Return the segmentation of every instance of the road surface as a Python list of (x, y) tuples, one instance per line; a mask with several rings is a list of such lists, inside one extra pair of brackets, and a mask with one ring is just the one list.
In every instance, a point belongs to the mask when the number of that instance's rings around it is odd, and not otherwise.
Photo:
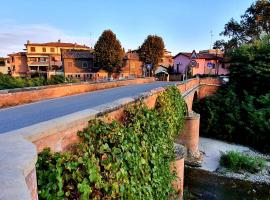
[(156, 82), (152, 83), (142, 84), (136, 85), (132, 85), (96, 91), (75, 95), (58, 98), (55, 99), (45, 100), (37, 102), (8, 108), (0, 109), (0, 134), (3, 133), (36, 124), (37, 123), (53, 119), (76, 112), (95, 107), (96, 106), (114, 101), (121, 98), (134, 96), (139, 94), (143, 92), (146, 92), (158, 87), (175, 84), (176, 83), (170, 82)]

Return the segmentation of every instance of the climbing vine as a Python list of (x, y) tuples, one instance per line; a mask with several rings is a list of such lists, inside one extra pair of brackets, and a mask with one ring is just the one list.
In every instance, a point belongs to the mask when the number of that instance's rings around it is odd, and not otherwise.
[(174, 193), (172, 186), (172, 182), (175, 178), (174, 174), (170, 169), (171, 162), (174, 160), (174, 139), (183, 126), (183, 118), (185, 114), (185, 108), (183, 100), (177, 88), (175, 87), (170, 87), (157, 98), (156, 108), (150, 109), (141, 102), (135, 105), (127, 107), (125, 110), (123, 123), (117, 122), (107, 123), (97, 119), (90, 121), (88, 127), (77, 133), (83, 141), (74, 147), (72, 152), (57, 153), (53, 153), (47, 148), (39, 155), (37, 165), (37, 171), (39, 194), (39, 199), (79, 199), (83, 200), (92, 199), (144, 199), (148, 200), (157, 199), (168, 199), (168, 196)]

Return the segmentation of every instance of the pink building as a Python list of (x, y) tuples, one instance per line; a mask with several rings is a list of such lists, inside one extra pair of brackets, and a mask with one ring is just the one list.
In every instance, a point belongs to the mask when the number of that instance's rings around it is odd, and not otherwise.
[(215, 74), (217, 75), (228, 74), (228, 70), (226, 65), (223, 62), (223, 56), (224, 56), (222, 52), (214, 50), (201, 51), (198, 53), (196, 53), (195, 50), (191, 53), (183, 52), (178, 53), (173, 59), (174, 59), (174, 73), (183, 74), (185, 74), (186, 69), (191, 68), (191, 73), (193, 77), (193, 75), (202, 74)]

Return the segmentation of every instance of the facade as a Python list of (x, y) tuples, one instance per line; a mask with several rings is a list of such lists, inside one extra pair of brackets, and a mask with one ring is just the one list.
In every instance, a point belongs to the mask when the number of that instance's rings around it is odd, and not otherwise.
[(20, 52), (16, 53), (10, 54), (8, 56), (7, 63), (6, 63), (8, 68), (8, 72), (11, 76), (16, 77), (26, 77), (29, 70), (27, 63), (27, 56), (26, 52)]
[(8, 58), (0, 58), (0, 74), (8, 74), (9, 72), (9, 67)]
[(164, 66), (162, 67), (168, 68), (172, 66), (173, 66), (173, 57), (171, 53), (171, 52), (166, 49), (164, 49), (164, 54), (160, 62), (159, 61), (159, 66)]
[(91, 80), (93, 79), (94, 72), (93, 69), (94, 65), (93, 58), (93, 53), (89, 50), (72, 50), (65, 49), (61, 50), (61, 60), (63, 65), (64, 75), (66, 77), (72, 79), (77, 79), (82, 81)]
[(135, 51), (128, 51), (125, 55), (123, 59), (123, 66), (121, 70), (120, 77), (124, 77), (126, 78), (131, 77), (135, 77), (142, 76), (143, 74), (143, 63), (139, 60), (139, 56), (137, 52)]
[(190, 67), (192, 76), (199, 74), (215, 74), (217, 75), (228, 74), (228, 68), (223, 62), (223, 58), (224, 56), (222, 52), (214, 50), (208, 50), (204, 51), (200, 51), (198, 54), (194, 51), (191, 53), (185, 52), (181, 52), (174, 56), (174, 62), (173, 69), (174, 73), (181, 74), (185, 74), (186, 70)]
[(59, 39), (58, 42), (40, 43), (31, 43), (29, 40), (25, 45), (27, 53), (27, 62), (29, 69), (29, 75), (32, 77), (38, 75), (38, 76), (49, 77), (52, 75), (59, 74), (63, 74), (63, 70), (61, 56), (61, 51), (64, 50), (70, 49), (75, 50), (90, 50), (90, 48), (84, 45), (79, 45), (75, 43), (62, 43)]

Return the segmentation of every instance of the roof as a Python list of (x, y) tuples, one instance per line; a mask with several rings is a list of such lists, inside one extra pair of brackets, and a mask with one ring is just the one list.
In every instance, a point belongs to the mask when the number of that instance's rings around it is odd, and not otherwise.
[(132, 52), (129, 52), (125, 53), (124, 59), (138, 60), (139, 60), (139, 56), (138, 53)]
[(82, 59), (82, 58), (89, 59), (94, 57), (92, 51), (86, 50), (62, 50), (62, 58), (67, 58)]
[(185, 52), (181, 52), (179, 53), (172, 58), (175, 58), (179, 56), (179, 55), (183, 55), (187, 57), (189, 57), (193, 54), (191, 53)]
[[(219, 54), (215, 55), (217, 54), (205, 53), (197, 53), (197, 59), (201, 59), (212, 60), (219, 59), (223, 59), (223, 55)], [(186, 56), (186, 57), (190, 58), (192, 54), (193, 53), (185, 52), (181, 52), (179, 53), (172, 58), (174, 58), (178, 57), (180, 55)]]
[(61, 47), (71, 47), (76, 48), (74, 47), (79, 48), (86, 48), (91, 49), (88, 46), (84, 45), (80, 45), (76, 43), (71, 43), (55, 42), (51, 42), (47, 43), (28, 43), (24, 45), (27, 46), (46, 46)]
[(15, 52), (7, 55), (9, 56), (22, 55), (22, 56), (26, 55), (26, 52)]

